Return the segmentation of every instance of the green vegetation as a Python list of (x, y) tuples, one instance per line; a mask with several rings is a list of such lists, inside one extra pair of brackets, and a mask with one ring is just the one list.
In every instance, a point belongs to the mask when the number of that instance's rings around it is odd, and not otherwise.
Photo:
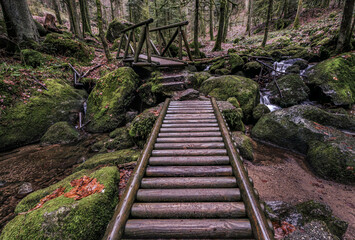
[(63, 144), (72, 143), (78, 141), (80, 136), (79, 132), (74, 128), (66, 122), (58, 122), (51, 126), (43, 136), (41, 139), (41, 144), (45, 145), (50, 144)]

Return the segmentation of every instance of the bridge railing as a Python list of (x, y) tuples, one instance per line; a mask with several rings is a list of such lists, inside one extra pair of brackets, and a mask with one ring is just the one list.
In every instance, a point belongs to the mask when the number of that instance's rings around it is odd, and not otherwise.
[[(172, 56), (169, 49), (177, 37), (178, 37), (179, 50), (178, 54), (179, 60), (182, 60), (183, 42), (190, 61), (194, 61), (193, 60), (189, 47), (185, 31), (182, 27), (188, 25), (188, 21), (186, 21), (156, 28), (150, 29), (149, 25), (154, 21), (152, 18), (137, 24), (129, 27), (125, 29), (120, 32), (121, 36), (118, 49), (117, 56), (119, 60), (121, 49), (125, 50), (122, 57), (123, 61), (133, 61), (134, 63), (138, 63), (143, 48), (145, 43), (145, 53), (146, 57), (144, 57), (148, 63), (152, 63), (152, 50), (157, 57), (164, 58), (164, 54), (169, 54), (170, 58)], [(167, 43), (163, 33), (164, 30), (168, 30), (176, 27), (176, 30), (170, 39)], [(150, 36), (150, 32), (157, 32), (157, 40), (159, 48), (155, 45)], [(140, 32), (139, 40), (137, 46), (136, 29), (140, 27), (144, 27)], [(123, 45), (125, 41), (125, 47)]]

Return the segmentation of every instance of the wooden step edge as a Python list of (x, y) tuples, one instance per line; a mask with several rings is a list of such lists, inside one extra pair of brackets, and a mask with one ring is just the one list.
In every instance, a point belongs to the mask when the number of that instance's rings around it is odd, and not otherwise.
[(172, 156), (174, 157), (151, 157), (149, 160), (149, 165), (154, 166), (183, 166), (185, 165), (190, 166), (194, 166), (219, 165), (226, 165), (230, 164), (230, 161), (228, 156), (206, 156), (202, 157), (198, 156), (186, 156), (178, 157)]
[(146, 177), (142, 179), (141, 186), (142, 189), (164, 189), (187, 188), (237, 188), (237, 183), (235, 177), (229, 176), (231, 177)]
[(211, 176), (209, 177), (226, 176), (233, 176), (232, 166), (225, 165), (227, 166), (149, 166), (147, 167), (145, 176), (150, 177), (206, 177)]

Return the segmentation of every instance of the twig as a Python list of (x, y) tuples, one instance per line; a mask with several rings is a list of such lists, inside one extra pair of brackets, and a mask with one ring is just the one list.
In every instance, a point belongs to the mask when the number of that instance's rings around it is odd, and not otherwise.
[(90, 69), (85, 73), (81, 76), (80, 75), (80, 79), (86, 77), (88, 75), (93, 71), (102, 66), (104, 64), (101, 64), (97, 65)]
[(35, 76), (31, 76), (35, 82), (41, 86), (46, 90), (48, 91), (48, 90), (45, 85), (40, 82)]

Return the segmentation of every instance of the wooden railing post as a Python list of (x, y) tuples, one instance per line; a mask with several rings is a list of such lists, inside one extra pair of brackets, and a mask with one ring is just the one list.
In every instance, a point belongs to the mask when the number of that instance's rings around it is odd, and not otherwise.
[(139, 59), (139, 56), (143, 46), (146, 36), (146, 27), (144, 27), (141, 34), (137, 49), (135, 53), (134, 62), (135, 63), (137, 63)]
[(124, 36), (124, 34), (122, 34), (119, 45), (117, 55), (116, 57), (118, 60), (120, 52), (123, 42)]
[(149, 26), (150, 25), (146, 24), (146, 45), (147, 59), (148, 63), (151, 63), (151, 59), (150, 46), (150, 41)]
[(178, 34), (179, 50), (179, 59), (182, 60), (182, 37), (181, 26), (179, 26), (178, 29), (179, 33)]

